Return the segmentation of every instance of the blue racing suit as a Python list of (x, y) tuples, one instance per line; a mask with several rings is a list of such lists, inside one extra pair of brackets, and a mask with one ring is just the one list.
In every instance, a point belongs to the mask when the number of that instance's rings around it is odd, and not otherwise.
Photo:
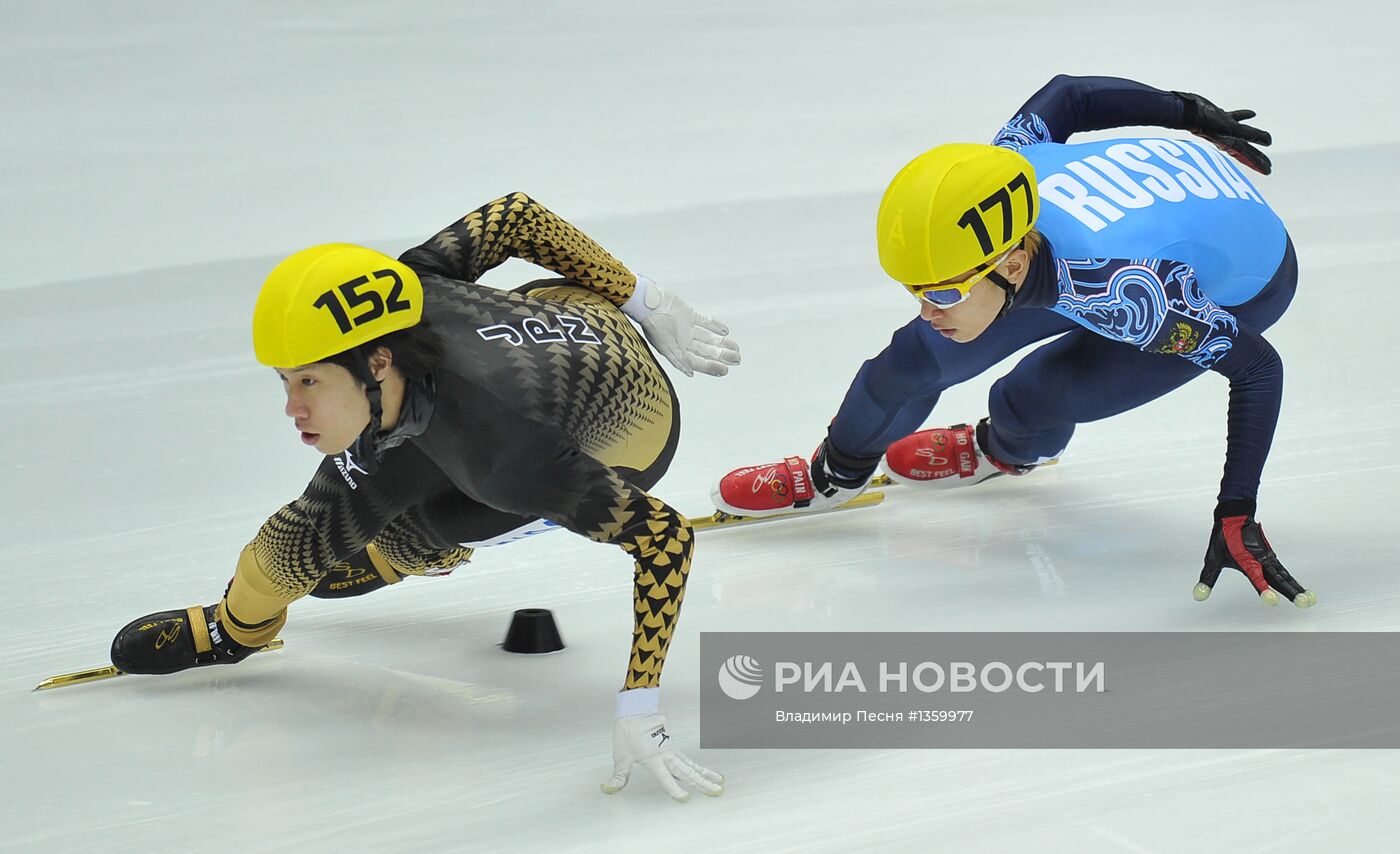
[(1036, 227), (1044, 239), (1009, 311), (972, 342), (951, 342), (918, 317), (895, 333), (888, 347), (859, 370), (829, 430), (828, 457), (845, 470), (872, 468), (890, 444), (921, 427), (944, 389), (975, 376), (1027, 345), (1053, 336), (992, 386), (987, 452), (1004, 463), (1032, 465), (1061, 454), (1078, 425), (1140, 407), (1212, 369), (1230, 380), (1227, 456), (1219, 499), (1252, 514), (1281, 403), (1283, 372), (1280, 356), (1260, 334), (1280, 318), (1297, 288), (1297, 259), (1284, 225), (1233, 161), (1204, 140), (1153, 137), (1066, 144), (1071, 133), (1130, 125), (1181, 127), (1183, 102), (1174, 94), (1119, 78), (1058, 76), (1032, 97), (996, 135), (994, 144), (1020, 151), (1035, 167), (1041, 204)]

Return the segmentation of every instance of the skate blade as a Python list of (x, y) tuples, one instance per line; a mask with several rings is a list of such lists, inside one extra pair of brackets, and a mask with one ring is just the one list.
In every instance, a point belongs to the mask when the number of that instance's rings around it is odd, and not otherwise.
[(863, 493), (850, 501), (828, 510), (806, 513), (798, 512), (759, 517), (734, 515), (718, 510), (709, 516), (691, 520), (691, 526), (696, 531), (739, 526), (800, 518), (810, 518), (855, 509), (879, 505), (885, 498), (884, 493), (876, 491)]
[[(99, 681), (122, 676), (127, 674), (113, 666), (108, 666), (58, 675), (45, 680), (35, 687), (33, 691), (39, 691)], [(260, 652), (281, 649), (284, 645), (283, 639), (276, 638), (256, 651)]]

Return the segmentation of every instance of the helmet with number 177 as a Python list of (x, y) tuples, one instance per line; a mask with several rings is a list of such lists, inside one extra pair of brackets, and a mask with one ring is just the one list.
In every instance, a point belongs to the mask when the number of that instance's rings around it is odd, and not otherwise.
[(367, 247), (337, 243), (314, 246), (289, 256), (275, 267), (263, 284), (254, 308), (253, 335), (255, 354), (259, 362), (275, 368), (290, 368), (321, 361), (387, 334), (418, 325), (423, 312), (423, 287), (417, 274), (403, 263)]
[(1033, 227), (1038, 214), (1037, 184), (1033, 167), (1021, 154), (1002, 147), (974, 144), (945, 144), (919, 155), (896, 175), (885, 192), (877, 216), (877, 236), (880, 262), (885, 271), (918, 297), (925, 288), (919, 287), (946, 281), (973, 270), (981, 272), (1015, 246)]

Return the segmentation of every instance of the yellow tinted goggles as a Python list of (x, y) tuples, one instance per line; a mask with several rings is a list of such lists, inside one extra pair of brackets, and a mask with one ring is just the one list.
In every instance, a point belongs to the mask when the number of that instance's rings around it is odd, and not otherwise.
[(919, 285), (905, 285), (911, 294), (922, 301), (927, 302), (940, 308), (947, 308), (961, 303), (969, 299), (971, 288), (994, 270), (1009, 256), (1011, 249), (1000, 256), (992, 259), (974, 270), (968, 278), (960, 282)]

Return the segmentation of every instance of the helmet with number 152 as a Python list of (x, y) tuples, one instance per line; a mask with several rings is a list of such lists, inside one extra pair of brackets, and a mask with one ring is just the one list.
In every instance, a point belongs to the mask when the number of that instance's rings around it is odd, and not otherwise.
[(264, 365), (277, 368), (291, 368), (323, 360), (390, 333), (413, 327), (422, 320), (423, 288), (418, 275), (406, 265), (372, 249), (350, 244), (336, 243), (315, 246), (293, 254), (277, 265), (265, 280), (254, 307), (253, 338), (256, 358)]
[(1002, 147), (974, 144), (947, 144), (932, 149), (915, 158), (894, 177), (884, 195), (877, 216), (877, 235), (880, 263), (886, 272), (919, 297), (922, 285), (943, 282), (973, 270), (979, 270), (1009, 251), (1032, 229), (1038, 214), (1037, 184), (1033, 167), (1021, 154)]

